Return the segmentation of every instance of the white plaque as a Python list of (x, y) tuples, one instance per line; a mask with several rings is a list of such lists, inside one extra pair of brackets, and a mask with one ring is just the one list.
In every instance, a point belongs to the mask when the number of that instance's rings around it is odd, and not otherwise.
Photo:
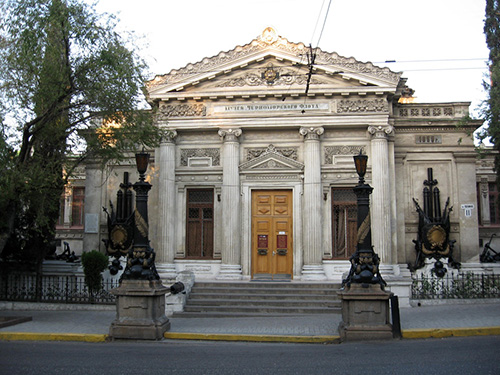
[(98, 233), (98, 226), (99, 218), (98, 214), (85, 214), (85, 233)]

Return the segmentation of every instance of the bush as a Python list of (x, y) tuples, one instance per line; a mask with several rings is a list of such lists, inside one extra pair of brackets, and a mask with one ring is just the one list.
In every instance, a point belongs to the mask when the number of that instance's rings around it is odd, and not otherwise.
[(107, 268), (109, 263), (108, 256), (96, 250), (91, 250), (93, 251), (83, 253), (81, 258), (82, 262), (83, 269), (85, 277), (85, 282), (91, 294), (98, 292), (102, 289), (102, 272)]

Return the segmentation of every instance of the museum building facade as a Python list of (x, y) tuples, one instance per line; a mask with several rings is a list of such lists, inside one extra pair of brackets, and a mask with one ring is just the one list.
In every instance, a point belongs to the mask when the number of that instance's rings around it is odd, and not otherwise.
[[(160, 276), (169, 280), (182, 271), (192, 271), (198, 279), (330, 280), (339, 281), (349, 268), (349, 259), (356, 247), (356, 198), (352, 189), (359, 182), (352, 157), (360, 152), (369, 156), (366, 180), (373, 188), (371, 199), (371, 226), (374, 250), (380, 256), (383, 275), (398, 277), (408, 273), (406, 264), (414, 262), (419, 217), (413, 199), (421, 203), (424, 184), (431, 167), (443, 204), (447, 199), (454, 208), (450, 213), (450, 237), (455, 241), (454, 258), (464, 263), (477, 259), (479, 244), (476, 183), (477, 177), (477, 159), (470, 133), (483, 122), (475, 120), (462, 122), (469, 110), (469, 102), (437, 103), (416, 103), (401, 73), (309, 47), (283, 39), (270, 27), (249, 43), (156, 77), (147, 84), (147, 99), (157, 113), (156, 124), (166, 131), (160, 146), (152, 151), (148, 179), (153, 186), (149, 196), (149, 237), (157, 255), (156, 262)], [(83, 250), (104, 249), (102, 242), (107, 236), (106, 216), (101, 209), (116, 201), (116, 193), (126, 171), (132, 183), (138, 178), (131, 158), (129, 163), (102, 170), (99, 164), (86, 163), (83, 180), (85, 189), (82, 238)]]

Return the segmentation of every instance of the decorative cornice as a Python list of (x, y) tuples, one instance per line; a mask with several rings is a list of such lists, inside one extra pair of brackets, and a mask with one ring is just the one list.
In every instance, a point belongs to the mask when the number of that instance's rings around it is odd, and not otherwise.
[[(148, 91), (162, 85), (168, 85), (187, 80), (196, 75), (205, 73), (216, 72), (222, 66), (230, 64), (233, 61), (243, 59), (253, 54), (256, 54), (266, 49), (289, 53), (301, 59), (308, 49), (303, 43), (293, 43), (277, 35), (273, 28), (266, 28), (260, 37), (243, 46), (238, 46), (230, 51), (220, 52), (217, 56), (206, 58), (199, 62), (191, 64), (177, 70), (173, 70), (165, 75), (159, 75), (147, 83)], [(316, 57), (315, 63), (319, 66), (332, 65), (335, 69), (338, 68), (354, 73), (361, 73), (396, 84), (398, 84), (402, 73), (396, 73), (387, 68), (378, 67), (369, 62), (361, 62), (352, 57), (348, 58), (340, 56), (336, 53), (329, 53), (317, 48), (315, 49)]]
[(304, 136), (305, 140), (319, 140), (319, 138), (324, 132), (324, 128), (322, 127), (301, 127), (299, 131), (300, 135)]
[(238, 136), (239, 138), (242, 134), (242, 130), (238, 128), (236, 129), (221, 129), (218, 131), (218, 135), (222, 138), (223, 138), (224, 142), (238, 142)]

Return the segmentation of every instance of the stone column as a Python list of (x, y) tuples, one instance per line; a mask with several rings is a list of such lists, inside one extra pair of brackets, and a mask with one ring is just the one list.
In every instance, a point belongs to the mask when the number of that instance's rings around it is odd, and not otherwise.
[(304, 252), (302, 275), (302, 280), (325, 280), (326, 277), (322, 263), (322, 256), (323, 252), (322, 245), (323, 241), (322, 234), (322, 208), (321, 159), (320, 137), (324, 132), (323, 127), (302, 127), (299, 131), (304, 138), (304, 186), (303, 215), (302, 219)]
[(175, 282), (176, 276), (176, 269), (174, 263), (175, 252), (176, 230), (176, 204), (175, 171), (176, 164), (175, 155), (175, 141), (177, 134), (176, 130), (171, 130), (162, 139), (159, 150), (159, 170), (158, 193), (159, 194), (158, 211), (159, 220), (158, 225), (157, 261), (156, 266), (161, 279), (167, 284)]
[(371, 204), (372, 230), (372, 241), (374, 250), (379, 256), (382, 263), (391, 264), (392, 246), (392, 237), (391, 220), (392, 214), (391, 205), (391, 201), (395, 199), (395, 194), (391, 195), (389, 165), (389, 149), (388, 140), (389, 136), (394, 134), (394, 126), (386, 125), (388, 126), (370, 126), (367, 131), (372, 135), (371, 146), (372, 182), (373, 191)]
[(83, 251), (88, 252), (94, 250), (100, 250), (101, 243), (100, 238), (100, 229), (101, 219), (103, 214), (102, 191), (105, 187), (102, 183), (102, 178), (103, 172), (99, 163), (90, 160), (86, 165), (85, 195), (84, 202), (85, 222), (83, 242)]
[(221, 161), (223, 169), (223, 179), (221, 195), (222, 205), (222, 264), (218, 279), (242, 279), (241, 260), (241, 243), (240, 239), (241, 223), (241, 216), (240, 212), (241, 208), (240, 183), (239, 170), (239, 142), (238, 138), (242, 133), (241, 129), (221, 129), (218, 133), (223, 140), (223, 145)]

